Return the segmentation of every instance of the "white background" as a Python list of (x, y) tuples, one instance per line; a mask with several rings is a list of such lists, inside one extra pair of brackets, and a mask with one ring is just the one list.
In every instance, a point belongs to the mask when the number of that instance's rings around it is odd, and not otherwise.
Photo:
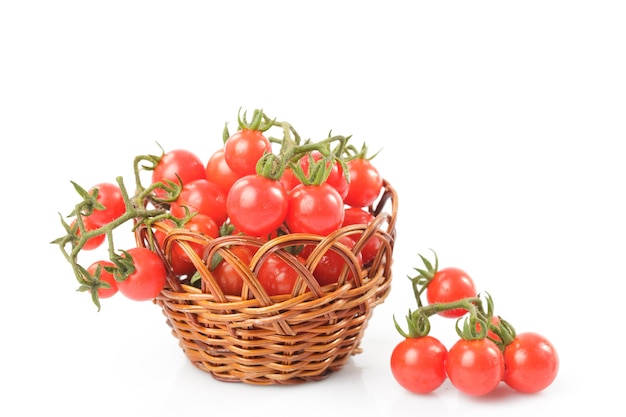
[[(626, 14), (622, 1), (279, 2), (115, 1), (7, 1), (0, 3), (0, 134), (2, 149), (2, 321), (0, 414), (18, 416), (42, 410), (69, 415), (288, 415), (479, 415), (516, 415), (605, 411), (621, 405), (624, 367), (621, 334), (626, 226), (625, 217)], [(219, 145), (224, 122), (235, 123), (238, 108), (259, 109), (294, 124), (304, 137), (321, 138), (331, 130), (382, 151), (375, 161), (401, 195), (392, 292), (375, 311), (362, 344), (364, 352), (351, 358), (345, 368), (324, 381), (289, 387), (263, 387), (223, 383), (194, 368), (183, 355), (156, 305), (117, 298), (105, 300), (99, 313), (77, 286), (68, 264), (50, 241), (62, 234), (58, 213), (67, 214), (77, 201), (69, 180), (86, 186), (131, 175), (134, 155), (158, 152), (157, 142), (167, 149), (189, 147), (205, 158)], [(502, 385), (493, 395), (470, 399), (447, 383), (429, 396), (413, 396), (394, 382), (388, 365), (392, 348), (400, 341), (391, 317), (402, 317), (414, 302), (407, 277), (430, 248), (437, 251), (442, 266), (459, 266), (471, 274), (480, 290), (493, 295), (497, 311), (520, 331), (536, 331), (550, 338), (559, 351), (562, 368), (551, 387), (535, 395), (519, 395)], [(436, 322), (432, 331), (449, 345), (456, 337), (451, 322)]]

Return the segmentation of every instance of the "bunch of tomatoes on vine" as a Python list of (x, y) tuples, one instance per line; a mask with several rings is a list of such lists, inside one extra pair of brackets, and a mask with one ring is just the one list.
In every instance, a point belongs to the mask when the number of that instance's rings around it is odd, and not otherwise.
[[(448, 379), (454, 387), (471, 396), (482, 396), (494, 391), (502, 381), (516, 392), (534, 393), (544, 390), (556, 379), (559, 366), (558, 354), (552, 343), (544, 336), (536, 332), (517, 333), (513, 325), (495, 313), (493, 299), (489, 294), (479, 295), (474, 281), (464, 270), (454, 267), (440, 268), (436, 252), (434, 263), (419, 255), (425, 267), (415, 269), (417, 276), (409, 277), (417, 303), (417, 309), (409, 311), (406, 317), (407, 330), (403, 329), (394, 318), (396, 329), (404, 338), (392, 351), (390, 363), (392, 373), (396, 381), (407, 390), (419, 394), (427, 394), (437, 389)], [(437, 338), (430, 335), (431, 325), (430, 317), (435, 315), (454, 320), (458, 339), (449, 349)]]
[[(140, 301), (154, 299), (166, 285), (168, 274), (173, 274), (186, 284), (199, 286), (196, 268), (190, 258), (195, 251), (201, 257), (207, 240), (226, 235), (241, 234), (265, 240), (289, 233), (306, 233), (324, 236), (346, 225), (369, 223), (374, 217), (367, 209), (381, 194), (383, 179), (365, 145), (353, 146), (350, 136), (330, 135), (320, 140), (303, 139), (291, 124), (273, 119), (257, 108), (249, 120), (246, 112), (239, 112), (235, 131), (231, 134), (226, 123), (220, 145), (205, 159), (190, 149), (163, 150), (159, 155), (141, 155), (134, 158), (134, 192), (130, 194), (122, 176), (114, 182), (102, 182), (87, 189), (72, 182), (81, 199), (68, 216), (60, 215), (65, 234), (51, 243), (59, 245), (64, 256), (71, 265), (81, 291), (89, 293), (99, 310), (100, 300), (121, 293), (130, 299)], [(257, 277), (269, 295), (290, 294), (298, 277), (296, 272), (276, 255), (265, 262)], [(240, 295), (244, 282), (236, 269), (217, 255), (206, 262), (225, 295)], [(315, 268), (314, 275), (322, 286), (335, 282), (346, 260), (330, 250)], [(114, 236), (124, 223), (132, 223), (133, 231), (142, 226), (149, 232), (149, 246), (115, 247)], [(165, 246), (167, 231), (174, 229), (191, 231), (185, 244), (173, 243), (166, 263), (155, 248)], [(106, 240), (108, 247), (107, 256), (84, 267), (79, 261), (79, 254), (102, 247)], [(358, 261), (367, 264), (377, 252), (380, 242), (372, 238), (358, 254)], [(254, 247), (233, 246), (234, 255), (246, 264), (254, 256)], [(292, 248), (299, 260), (305, 261), (309, 247)], [(341, 243), (352, 249), (358, 236), (342, 238)], [(270, 135), (271, 130), (279, 131), (281, 135)]]

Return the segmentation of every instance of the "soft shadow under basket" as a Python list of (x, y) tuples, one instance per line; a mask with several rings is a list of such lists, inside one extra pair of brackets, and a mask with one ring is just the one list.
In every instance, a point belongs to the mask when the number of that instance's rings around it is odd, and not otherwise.
[[(298, 383), (320, 380), (341, 369), (352, 355), (360, 352), (360, 343), (374, 307), (383, 302), (390, 291), (398, 203), (396, 190), (385, 180), (380, 197), (368, 210), (375, 216), (370, 224), (346, 226), (327, 236), (307, 234), (286, 234), (265, 242), (246, 236), (227, 236), (211, 239), (183, 229), (174, 229), (163, 221), (153, 225), (166, 233), (162, 246), (155, 249), (168, 265), (172, 244), (177, 243), (187, 252), (201, 276), (200, 288), (184, 284), (179, 277), (169, 274), (166, 286), (154, 302), (161, 307), (169, 325), (188, 359), (198, 368), (209, 373), (217, 380), (261, 385)], [(271, 253), (275, 253), (299, 271), (298, 281), (291, 295), (268, 296), (256, 276), (256, 272)], [(239, 270), (244, 281), (242, 295), (226, 296), (216, 283), (204, 259), (211, 259), (217, 253)], [(337, 251), (347, 262), (339, 277), (338, 283), (320, 287), (312, 273), (324, 253), (329, 250)], [(380, 239), (381, 244), (373, 260), (362, 267), (355, 256), (370, 239)], [(241, 262), (230, 250), (236, 245), (254, 246), (257, 252), (249, 265)], [(316, 245), (304, 265), (285, 249), (299, 245)], [(345, 235), (361, 236), (352, 251), (337, 241)], [(201, 242), (207, 245), (203, 259), (189, 247), (188, 242)], [(138, 228), (136, 233), (138, 245), (147, 246), (146, 228)]]

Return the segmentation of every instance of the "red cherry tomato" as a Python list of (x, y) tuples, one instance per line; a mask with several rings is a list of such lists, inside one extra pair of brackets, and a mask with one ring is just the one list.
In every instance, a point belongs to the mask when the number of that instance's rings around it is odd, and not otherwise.
[[(98, 297), (101, 299), (109, 298), (116, 294), (118, 291), (117, 281), (115, 279), (113, 274), (105, 269), (105, 267), (115, 267), (115, 264), (112, 262), (104, 260), (93, 262), (87, 269), (87, 270), (93, 277), (98, 273), (101, 275), (99, 277), (100, 280), (109, 284), (109, 288), (102, 287), (98, 288)], [(97, 272), (98, 267), (100, 267), (99, 272)]]
[(504, 359), (502, 353), (496, 344), (488, 338), (473, 340), (460, 339), (449, 349), (446, 361), (446, 372), (451, 383), (459, 390), (469, 395), (476, 396), (480, 396), (485, 395), (493, 391), (501, 381), (504, 371)]
[(344, 217), (344, 207), (342, 199), (337, 190), (327, 183), (323, 183), (319, 185), (309, 185), (301, 184), (296, 186), (289, 194), (288, 201), (289, 201), (286, 219), (287, 228), (293, 233), (309, 233), (324, 236), (338, 229), (342, 225)]
[[(169, 180), (182, 186), (183, 185), (198, 179), (206, 179), (205, 166), (201, 159), (194, 153), (185, 149), (174, 149), (164, 154), (154, 168), (152, 172), (152, 184), (161, 183), (166, 184)], [(162, 197), (165, 195), (165, 191), (158, 189), (155, 192), (156, 195)]]
[[(263, 263), (258, 271), (257, 278), (269, 296), (288, 294), (292, 293), (295, 284), (299, 276), (298, 271), (277, 255), (271, 253)], [(297, 260), (303, 264), (305, 263), (305, 259), (298, 255)]]
[[(173, 273), (177, 275), (189, 275), (195, 272), (196, 268), (186, 252), (182, 248), (179, 243), (174, 243), (169, 254), (168, 259)], [(219, 235), (219, 228), (213, 219), (207, 215), (197, 213), (184, 225), (184, 229), (212, 238), (217, 238)], [(202, 259), (205, 245), (192, 241), (187, 241), (181, 237), (178, 242), (186, 241), (199, 258)], [(160, 246), (163, 247), (165, 236), (164, 231), (158, 230), (155, 233), (155, 237)]]
[[(347, 264), (343, 256), (336, 252), (335, 250), (329, 249), (322, 257), (312, 273), (321, 286), (337, 283), (343, 269)], [(348, 236), (343, 236), (337, 241), (350, 249), (354, 249), (354, 241)], [(313, 246), (308, 245), (303, 248), (302, 255), (305, 259), (309, 257), (314, 248)], [(357, 262), (362, 265), (362, 256), (360, 253), (356, 255)], [(349, 280), (353, 278), (353, 273), (349, 270), (348, 271), (347, 279)]]
[(365, 207), (371, 205), (381, 193), (383, 183), (383, 179), (378, 170), (370, 160), (362, 158), (357, 158), (346, 162), (349, 169), (349, 177), (350, 179), (348, 192), (344, 200), (345, 204), (355, 207)]
[[(343, 200), (348, 194), (349, 185), (345, 175), (341, 166), (338, 162), (329, 162), (326, 164), (326, 168), (331, 170), (326, 180), (327, 183), (337, 190), (337, 191)], [(318, 151), (312, 151), (312, 152), (301, 157), (299, 162), (304, 174), (308, 177), (310, 173), (311, 158), (315, 164), (315, 162), (320, 161), (323, 157), (322, 153)]]
[(108, 183), (101, 183), (92, 187), (89, 191), (90, 194), (97, 190), (97, 202), (103, 205), (105, 209), (96, 209), (88, 216), (84, 216), (92, 225), (99, 227), (109, 223), (116, 219), (125, 213), (126, 209), (125, 204), (121, 190), (116, 184)]
[[(225, 260), (221, 260), (215, 268), (211, 270), (211, 274), (225, 295), (231, 295), (236, 296), (241, 295), (243, 284), (243, 279), (241, 275), (233, 264)], [(247, 246), (233, 246), (228, 249), (245, 265), (250, 265), (254, 253)]]
[[(358, 207), (346, 207), (344, 219), (342, 226), (345, 226), (357, 224), (362, 224), (366, 225), (370, 223), (374, 220), (374, 216), (370, 212)], [(364, 265), (368, 265), (374, 258), (380, 249), (382, 242), (377, 236), (372, 236), (363, 247), (361, 251)], [(353, 240), (358, 241), (361, 235), (353, 235)]]
[(222, 225), (228, 217), (226, 209), (226, 196), (220, 187), (214, 183), (205, 179), (199, 179), (190, 182), (184, 185), (177, 200), (171, 204), (170, 209), (171, 214), (179, 218), (184, 218), (186, 213), (184, 207), (188, 208), (190, 212), (194, 212), (207, 215), (213, 219), (217, 225)]
[[(426, 288), (428, 304), (453, 302), (464, 298), (477, 296), (477, 291), (473, 280), (466, 272), (458, 268), (450, 267), (438, 270)], [(468, 311), (461, 308), (445, 311), (439, 313), (442, 317), (457, 318), (462, 316)]]
[(206, 165), (206, 179), (216, 184), (221, 188), (225, 195), (227, 195), (231, 187), (241, 176), (232, 170), (226, 162), (224, 155), (224, 149), (221, 148), (216, 151), (213, 154), (209, 159)]
[(272, 153), (271, 143), (260, 130), (242, 129), (236, 132), (227, 139), (224, 145), (224, 157), (229, 167), (235, 172), (241, 176), (255, 174), (257, 162), (266, 153)]
[(401, 386), (409, 391), (420, 394), (430, 393), (442, 385), (446, 378), (445, 363), (447, 355), (447, 349), (439, 340), (431, 336), (422, 336), (424, 337), (408, 338), (401, 341), (392, 351), (390, 363), (392, 373), (395, 379)]
[(550, 341), (540, 334), (533, 332), (518, 333), (514, 341), (505, 347), (504, 354), (505, 367), (504, 382), (516, 391), (527, 393), (534, 393), (542, 390), (548, 387), (555, 379), (557, 375), (559, 367), (559, 358), (556, 349)]
[(161, 259), (155, 252), (143, 247), (135, 247), (126, 251), (131, 257), (136, 270), (124, 280), (117, 283), (119, 291), (128, 298), (137, 301), (141, 301), (150, 300), (156, 298), (166, 284), (166, 269)]
[(283, 223), (287, 214), (288, 204), (287, 194), (280, 182), (254, 174), (244, 176), (235, 182), (228, 193), (226, 201), (226, 211), (232, 224), (243, 233), (251, 236), (266, 237), (276, 231)]
[[(99, 234), (85, 241), (85, 242), (81, 249), (88, 250), (93, 250), (101, 246), (107, 236), (103, 233), (104, 234)], [(87, 232), (94, 230), (98, 228), (98, 226), (94, 225), (88, 217), (83, 217), (83, 225)], [(72, 220), (70, 227), (72, 228), (76, 227), (77, 220)], [(81, 231), (77, 227), (76, 232), (77, 236), (81, 237)]]

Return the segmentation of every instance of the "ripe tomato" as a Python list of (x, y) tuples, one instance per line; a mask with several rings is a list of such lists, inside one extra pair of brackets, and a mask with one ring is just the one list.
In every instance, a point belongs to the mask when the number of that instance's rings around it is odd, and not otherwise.
[(286, 218), (286, 223), (290, 232), (295, 233), (309, 233), (324, 236), (336, 230), (342, 225), (344, 217), (344, 208), (343, 201), (337, 190), (327, 183), (323, 183), (319, 185), (309, 185), (301, 184), (296, 186), (289, 195), (288, 200), (288, 208)]
[(363, 158), (356, 158), (347, 162), (350, 180), (347, 194), (344, 200), (345, 204), (355, 207), (365, 207), (371, 205), (381, 193), (383, 183), (383, 179), (378, 170), (370, 160)]
[(501, 381), (504, 371), (504, 361), (503, 354), (495, 343), (489, 339), (485, 338), (484, 339), (472, 340), (460, 339), (449, 349), (446, 361), (446, 372), (451, 383), (458, 389), (467, 394), (475, 396), (479, 396), (487, 394), (494, 390)]
[[(346, 262), (340, 254), (333, 250), (329, 249), (322, 257), (312, 273), (320, 285), (323, 286), (330, 284), (337, 283), (342, 270), (346, 266)], [(347, 236), (343, 236), (337, 241), (352, 250), (354, 247), (354, 240)], [(308, 258), (313, 250), (314, 246), (308, 245), (303, 248), (302, 255), (304, 258)], [(360, 253), (356, 255), (357, 262), (362, 265), (362, 256)], [(347, 277), (348, 280), (352, 279), (353, 275), (351, 271), (349, 271)]]
[(257, 162), (266, 153), (272, 153), (271, 143), (260, 130), (242, 129), (236, 132), (228, 138), (224, 144), (224, 157), (229, 167), (235, 172), (241, 176), (255, 174)]
[(135, 247), (126, 251), (131, 257), (136, 270), (124, 280), (117, 283), (119, 291), (128, 298), (137, 301), (142, 301), (154, 299), (159, 294), (166, 284), (166, 271), (165, 266), (158, 255), (147, 248), (141, 247)]
[(171, 204), (170, 209), (171, 214), (182, 219), (185, 215), (185, 206), (192, 212), (204, 214), (209, 216), (214, 220), (216, 224), (221, 225), (225, 222), (228, 216), (226, 210), (226, 196), (220, 187), (214, 183), (205, 179), (197, 179), (184, 185), (177, 200)]
[[(189, 275), (194, 273), (196, 269), (189, 257), (178, 243), (174, 243), (168, 258), (173, 273), (177, 275)], [(197, 213), (184, 225), (185, 229), (201, 234), (208, 237), (215, 238), (219, 237), (219, 228), (213, 219), (208, 215)], [(200, 258), (202, 258), (205, 246), (199, 242), (186, 241), (189, 245)], [(165, 235), (160, 229), (155, 232), (155, 237), (159, 245), (163, 248)], [(178, 241), (182, 242), (184, 239), (182, 238)]]
[(225, 161), (224, 153), (224, 149), (220, 148), (212, 154), (206, 165), (206, 179), (216, 184), (221, 188), (226, 196), (234, 182), (242, 176), (236, 173), (235, 173)]
[(99, 227), (109, 223), (116, 219), (125, 213), (126, 209), (125, 204), (121, 190), (116, 184), (108, 183), (101, 183), (92, 187), (89, 191), (90, 194), (97, 190), (98, 194), (96, 200), (105, 207), (101, 210), (96, 209), (88, 216), (84, 216), (84, 219), (88, 218), (90, 223), (95, 226)]
[[(234, 265), (225, 260), (221, 260), (215, 268), (211, 270), (211, 274), (225, 295), (232, 295), (236, 296), (241, 295), (244, 280)], [(250, 265), (253, 255), (252, 250), (245, 246), (232, 246), (228, 249), (245, 265)]]
[[(107, 236), (104, 234), (99, 234), (87, 240), (83, 245), (82, 249), (87, 250), (93, 250), (101, 246)], [(87, 217), (83, 217), (83, 225), (87, 232), (94, 230), (98, 228), (98, 226), (94, 225), (91, 220)], [(76, 227), (77, 220), (72, 220), (70, 227), (72, 228)], [(77, 227), (76, 232), (77, 236), (80, 237), (82, 232)]]
[(445, 363), (447, 355), (447, 349), (439, 340), (431, 336), (422, 336), (424, 337), (406, 338), (397, 345), (392, 352), (390, 363), (392, 373), (395, 379), (401, 386), (409, 391), (420, 394), (425, 394), (433, 391), (443, 384), (446, 378)]
[(288, 193), (297, 185), (301, 183), (294, 173), (290, 166), (284, 168), (283, 174), (279, 180), (283, 187)]
[(517, 391), (527, 393), (532, 393), (540, 391), (547, 387), (553, 382), (557, 375), (559, 367), (559, 358), (556, 350), (552, 343), (541, 335), (533, 332), (519, 333), (514, 340), (505, 348), (504, 353), (505, 368), (504, 381), (507, 385)]
[(287, 214), (288, 204), (287, 194), (280, 182), (254, 174), (243, 177), (236, 181), (227, 195), (226, 204), (226, 210), (232, 224), (243, 233), (251, 236), (266, 237), (277, 230), (283, 223)]
[[(342, 168), (338, 162), (328, 162), (326, 165), (327, 169), (330, 168), (330, 173), (326, 180), (327, 183), (337, 190), (337, 191), (343, 200), (348, 193), (349, 185)], [(322, 153), (318, 151), (312, 151), (312, 152), (301, 157), (299, 162), (304, 174), (308, 177), (310, 173), (309, 169), (312, 157), (314, 162), (320, 161), (323, 157)]]
[[(371, 213), (358, 207), (346, 207), (344, 219), (342, 226), (345, 226), (357, 224), (362, 224), (366, 225), (373, 221), (374, 217)], [(378, 252), (382, 243), (378, 237), (374, 236), (368, 240), (361, 250), (364, 265), (368, 265), (374, 258)], [(357, 241), (361, 235), (353, 235), (353, 240)]]
[[(285, 261), (275, 254), (270, 254), (260, 267), (257, 274), (257, 278), (269, 296), (285, 294), (291, 294), (295, 284), (299, 276), (298, 271), (291, 266)], [(303, 264), (305, 263), (305, 259), (298, 255), (297, 260)]]
[(103, 281), (109, 284), (109, 288), (102, 287), (98, 288), (98, 297), (102, 299), (109, 298), (116, 294), (118, 291), (118, 286), (113, 274), (105, 270), (105, 266), (110, 267), (116, 267), (111, 261), (102, 260), (92, 263), (86, 270), (93, 276), (96, 276), (98, 267), (100, 267), (99, 276), (100, 281)]
[[(206, 178), (204, 163), (195, 153), (185, 149), (174, 149), (164, 154), (152, 172), (152, 184), (159, 182), (164, 183), (168, 180), (178, 184), (183, 185), (192, 181)], [(166, 193), (158, 188), (155, 192), (157, 196), (163, 197)]]
[[(440, 269), (429, 283), (427, 289), (427, 300), (429, 304), (453, 302), (468, 297), (476, 297), (477, 293), (474, 282), (470, 276), (464, 271), (458, 268), (450, 267)], [(439, 313), (442, 317), (457, 318), (462, 316), (468, 311), (464, 309), (454, 309)]]

